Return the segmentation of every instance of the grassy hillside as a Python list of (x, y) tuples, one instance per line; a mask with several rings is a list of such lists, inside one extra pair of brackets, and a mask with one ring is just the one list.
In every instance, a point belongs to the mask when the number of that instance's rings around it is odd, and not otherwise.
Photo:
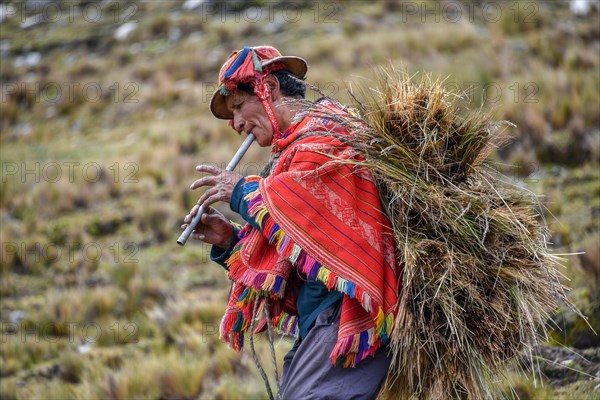
[[(14, 1), (0, 4), (0, 155), (2, 171), (0, 189), (0, 337), (0, 398), (266, 398), (266, 392), (249, 353), (235, 354), (218, 340), (218, 325), (226, 304), (229, 282), (224, 272), (208, 259), (208, 247), (192, 242), (182, 248), (175, 243), (183, 217), (200, 195), (187, 189), (197, 177), (194, 166), (205, 161), (225, 166), (241, 140), (224, 122), (215, 120), (208, 111), (208, 100), (215, 89), (219, 67), (232, 50), (248, 45), (272, 44), (284, 52), (309, 60), (308, 80), (326, 94), (347, 102), (346, 86), (373, 78), (372, 66), (389, 62), (446, 77), (449, 89), (462, 93), (464, 105), (516, 123), (509, 145), (493, 155), (499, 170), (518, 185), (526, 186), (541, 196), (556, 253), (578, 253), (565, 256), (565, 280), (572, 289), (571, 297), (600, 332), (600, 50), (600, 5), (594, 0), (586, 13), (576, 14), (569, 2), (395, 1), (270, 2), (266, 1), (154, 1), (128, 2), (107, 0), (95, 2)], [(595, 398), (599, 397), (600, 340), (581, 319), (559, 309), (551, 342), (539, 352), (539, 376), (516, 377), (505, 394), (522, 398)], [(244, 174), (257, 174), (268, 157), (268, 149), (252, 148), (238, 168)], [(271, 371), (265, 337), (258, 344), (266, 370)], [(283, 338), (276, 343), (280, 363), (292, 340)], [(227, 205), (218, 207), (232, 217)]]

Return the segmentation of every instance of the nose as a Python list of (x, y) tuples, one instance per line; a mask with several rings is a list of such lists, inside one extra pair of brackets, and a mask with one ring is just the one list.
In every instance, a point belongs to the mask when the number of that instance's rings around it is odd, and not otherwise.
[(233, 122), (233, 127), (238, 133), (242, 133), (243, 129), (244, 129), (245, 121), (239, 115), (235, 110), (233, 114), (233, 119), (232, 124)]

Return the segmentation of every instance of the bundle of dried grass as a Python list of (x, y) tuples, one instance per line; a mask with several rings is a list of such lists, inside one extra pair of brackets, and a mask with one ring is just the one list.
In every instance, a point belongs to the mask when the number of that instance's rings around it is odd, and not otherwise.
[(425, 399), (463, 398), (479, 399), (496, 397), (495, 389), (508, 360), (516, 359), (546, 336), (545, 324), (560, 301), (568, 303), (557, 270), (559, 259), (548, 252), (547, 245), (548, 232), (538, 212), (538, 201), (532, 193), (504, 182), (485, 159), (502, 142), (499, 126), (480, 112), (465, 117), (458, 106), (454, 95), (445, 91), (442, 82), (424, 75), (417, 84), (404, 72), (384, 70), (378, 75), (378, 89), (364, 88), (356, 95), (358, 116), (343, 118), (331, 115), (357, 135), (351, 141), (375, 175), (387, 213), (393, 225), (398, 247), (398, 256), (403, 269), (401, 291), (391, 344), (394, 356), (389, 376), (381, 393), (380, 398)]

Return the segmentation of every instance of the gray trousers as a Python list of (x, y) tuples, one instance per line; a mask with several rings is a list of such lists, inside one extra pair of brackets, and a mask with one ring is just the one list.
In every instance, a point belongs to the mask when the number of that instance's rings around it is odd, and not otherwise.
[(318, 317), (315, 324), (304, 339), (297, 341), (292, 350), (285, 355), (281, 380), (281, 389), (277, 396), (277, 400), (326, 399), (338, 399), (342, 400), (357, 399), (375, 399), (386, 377), (391, 360), (387, 346), (378, 349), (374, 357), (368, 357), (362, 361), (354, 368), (333, 367), (330, 355), (336, 343), (341, 311), (341, 301), (324, 310)]

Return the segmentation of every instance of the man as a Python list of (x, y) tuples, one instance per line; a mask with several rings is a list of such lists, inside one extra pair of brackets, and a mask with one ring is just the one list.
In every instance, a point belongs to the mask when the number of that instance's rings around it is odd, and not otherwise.
[[(279, 399), (327, 399), (375, 398), (385, 378), (390, 362), (385, 345), (392, 330), (398, 293), (399, 268), (395, 258), (393, 233), (382, 206), (372, 175), (365, 167), (356, 163), (360, 160), (354, 151), (339, 138), (351, 134), (328, 115), (348, 115), (343, 106), (328, 100), (320, 100), (308, 111), (299, 100), (305, 96), (305, 85), (301, 82), (307, 71), (307, 63), (299, 57), (282, 56), (273, 46), (258, 46), (233, 52), (220, 70), (220, 86), (211, 99), (210, 108), (215, 117), (228, 120), (235, 131), (255, 134), (259, 146), (273, 146), (272, 159), (263, 176), (246, 177), (211, 166), (199, 165), (197, 170), (208, 175), (192, 183), (191, 188), (209, 187), (197, 202), (208, 210), (191, 237), (212, 244), (211, 258), (226, 268), (234, 285), (221, 328), (221, 335), (236, 351), (243, 347), (243, 336), (250, 328), (254, 319), (259, 316), (263, 324), (272, 324), (280, 333), (299, 334), (294, 347), (285, 357)], [(241, 229), (237, 228), (221, 214), (208, 206), (217, 201), (224, 201), (248, 223)], [(188, 225), (198, 209), (197, 204), (183, 221)], [(263, 316), (256, 315), (258, 310), (264, 310)]]

